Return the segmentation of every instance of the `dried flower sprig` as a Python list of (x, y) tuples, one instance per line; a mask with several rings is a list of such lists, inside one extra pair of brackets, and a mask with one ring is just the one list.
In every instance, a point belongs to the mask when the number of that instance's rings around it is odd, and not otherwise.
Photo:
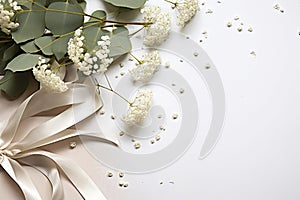
[(147, 53), (143, 55), (142, 56), (142, 57), (135, 66), (129, 69), (129, 70), (132, 80), (137, 81), (146, 82), (150, 80), (157, 71), (158, 71), (161, 64), (161, 57), (158, 51), (154, 51), (152, 52)]

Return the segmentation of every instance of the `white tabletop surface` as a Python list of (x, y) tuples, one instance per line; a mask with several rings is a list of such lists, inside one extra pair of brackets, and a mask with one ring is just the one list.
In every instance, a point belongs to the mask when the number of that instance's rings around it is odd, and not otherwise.
[[(200, 11), (182, 32), (189, 36), (205, 50), (215, 65), (221, 77), (225, 89), (226, 101), (226, 117), (222, 135), (213, 151), (203, 160), (198, 160), (203, 138), (199, 136), (183, 156), (170, 166), (158, 171), (150, 173), (134, 174), (126, 173), (123, 178), (118, 178), (118, 172), (94, 161), (84, 161), (89, 157), (80, 157), (83, 148), (80, 144), (77, 149), (71, 151), (61, 148), (62, 154), (72, 157), (85, 169), (90, 169), (88, 173), (96, 182), (109, 200), (136, 200), (140, 199), (149, 200), (173, 200), (182, 199), (195, 200), (199, 199), (210, 200), (280, 200), (284, 199), (295, 200), (300, 199), (300, 192), (298, 188), (300, 183), (300, 153), (300, 108), (299, 104), (300, 100), (300, 62), (299, 58), (300, 48), (300, 23), (299, 18), (300, 0), (266, 0), (262, 1), (256, 0), (249, 1), (223, 0), (219, 3), (215, 0), (205, 2)], [(70, 184), (65, 183), (67, 191), (65, 199), (81, 199)], [(15, 196), (21, 196), (20, 192), (13, 189), (7, 189), (3, 192), (0, 187), (1, 196), (6, 194), (8, 199), (19, 199)], [(88, 1), (88, 13), (102, 6), (96, 0)], [(151, 0), (150, 3), (160, 4), (167, 10), (173, 12), (162, 0)], [(119, 181), (125, 181), (129, 183), (129, 188), (122, 188), (118, 186)], [(43, 184), (47, 184), (46, 180), (38, 181), (34, 179), (36, 184), (40, 190)], [(1, 103), (2, 110), (7, 106), (15, 106), (15, 103)], [(43, 190), (45, 196), (50, 196), (49, 186)], [(109, 179), (105, 174), (110, 170), (115, 175)], [(274, 4), (279, 4), (284, 12), (274, 9)], [(244, 24), (241, 32), (236, 31), (241, 22)], [(9, 180), (9, 188), (15, 188), (14, 184)], [(232, 22), (232, 27), (227, 27), (227, 22)], [(212, 9), (213, 13), (206, 13), (207, 9)], [(207, 39), (202, 33), (207, 30)], [(249, 26), (253, 28), (253, 32), (248, 31)], [(249, 54), (253, 50), (257, 55)], [(237, 15), (240, 20), (233, 20)], [(1, 184), (8, 183), (1, 179)], [(69, 145), (67, 140), (64, 145)], [(2, 119), (6, 116), (1, 114)]]
[[(299, 153), (300, 129), (300, 88), (300, 64), (299, 60), (300, 44), (300, 25), (299, 16), (300, 0), (276, 1), (271, 0), (257, 1), (221, 0), (221, 4), (216, 1), (207, 1), (200, 11), (190, 24), (182, 31), (204, 48), (218, 69), (224, 85), (226, 98), (226, 118), (222, 136), (212, 153), (203, 160), (198, 160), (199, 148), (196, 141), (184, 156), (170, 167), (154, 173), (138, 175), (129, 175), (128, 180), (131, 184), (127, 190), (115, 189), (116, 193), (107, 195), (113, 199), (171, 199), (242, 200), (278, 200), (287, 199), (296, 200), (300, 198), (300, 192), (298, 188), (300, 181), (300, 175), (299, 171), (300, 161)], [(240, 23), (244, 23), (242, 32), (237, 31)], [(278, 3), (283, 12), (273, 7)], [(202, 31), (207, 31), (207, 38), (203, 37)], [(227, 27), (228, 22), (233, 23), (232, 27)], [(205, 13), (210, 8), (214, 13)], [(160, 4), (162, 1), (149, 1)], [(247, 30), (252, 26), (253, 32)], [(257, 56), (251, 54), (253, 50)], [(233, 19), (239, 16), (239, 20)]]

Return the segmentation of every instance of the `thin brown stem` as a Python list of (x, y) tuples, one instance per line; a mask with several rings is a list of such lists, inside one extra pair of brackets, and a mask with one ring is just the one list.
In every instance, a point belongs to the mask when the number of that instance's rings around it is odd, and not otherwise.
[(127, 53), (136, 60), (139, 64), (143, 64), (143, 62), (136, 57), (130, 52)]
[(131, 102), (127, 100), (127, 99), (117, 92), (110, 88), (99, 84), (98, 82), (96, 86), (104, 89), (114, 93), (115, 94), (125, 101), (131, 106), (133, 104)]
[(13, 40), (0, 40), (0, 43), (6, 43), (13, 42)]
[(105, 72), (104, 71), (104, 75), (106, 80), (108, 84), (110, 89), (113, 90), (109, 80)]
[(129, 37), (132, 37), (133, 36), (145, 28), (146, 27), (143, 27), (134, 32), (130, 34), (129, 33)]

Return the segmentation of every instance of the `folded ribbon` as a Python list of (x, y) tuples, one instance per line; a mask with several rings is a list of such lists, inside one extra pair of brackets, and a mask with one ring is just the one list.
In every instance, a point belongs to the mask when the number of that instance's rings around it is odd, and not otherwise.
[[(52, 187), (52, 199), (59, 200), (64, 198), (59, 172), (59, 170), (63, 172), (78, 191), (84, 199), (106, 200), (106, 198), (95, 184), (81, 168), (70, 160), (53, 153), (48, 152), (39, 148), (43, 146), (61, 141), (65, 139), (77, 136), (91, 136), (106, 140), (117, 145), (117, 140), (108, 135), (101, 133), (96, 136), (88, 132), (74, 129), (74, 125), (89, 117), (96, 112), (103, 106), (100, 98), (95, 91), (95, 88), (87, 84), (71, 84), (68, 91), (64, 93), (49, 93), (42, 89), (29, 96), (17, 109), (9, 119), (6, 125), (0, 133), (0, 164), (6, 172), (17, 184), (23, 192), (25, 199), (32, 200), (42, 200), (41, 196), (32, 182), (29, 176), (23, 168), (22, 164), (28, 165), (38, 170), (47, 177)], [(57, 115), (51, 116), (49, 120), (45, 121), (26, 133), (18, 130), (21, 122), (27, 119), (35, 117), (44, 114), (53, 109), (58, 109), (62, 110)], [(81, 113), (75, 115), (73, 113)]]

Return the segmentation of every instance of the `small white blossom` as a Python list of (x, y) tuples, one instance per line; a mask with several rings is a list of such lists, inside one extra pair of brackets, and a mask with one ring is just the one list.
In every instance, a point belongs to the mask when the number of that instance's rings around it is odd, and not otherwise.
[(139, 90), (132, 104), (130, 105), (128, 110), (126, 114), (122, 117), (122, 119), (126, 124), (131, 125), (139, 123), (144, 119), (145, 119), (147, 115), (151, 105), (153, 94), (151, 90)]
[(96, 73), (101, 73), (105, 72), (110, 64), (112, 63), (113, 59), (109, 57), (109, 51), (110, 53), (109, 47), (111, 43), (110, 38), (109, 36), (102, 36), (100, 41), (97, 42), (97, 45), (93, 51), (89, 53), (85, 51), (84, 46), (84, 37), (82, 34), (82, 27), (75, 31), (74, 37), (69, 40), (68, 45), (68, 51), (69, 57), (74, 63), (78, 68), (81, 71), (87, 76)]
[(17, 5), (17, 2), (12, 0), (1, 0), (0, 3), (0, 25), (1, 31), (7, 34), (9, 34), (11, 33), (11, 29), (17, 28), (19, 25), (19, 24), (12, 21), (11, 21), (14, 16), (16, 11), (21, 10), (21, 7)]
[(150, 23), (152, 23), (150, 25), (146, 26), (146, 34), (144, 38), (144, 44), (148, 46), (159, 45), (166, 40), (169, 35), (169, 33), (171, 29), (171, 18), (169, 13), (162, 13), (160, 7), (158, 6), (149, 6), (151, 7), (146, 7), (141, 10), (141, 13), (143, 13), (145, 22)]
[(113, 61), (113, 59), (109, 57), (109, 51), (110, 53), (109, 47), (111, 43), (110, 38), (109, 36), (102, 36), (100, 41), (97, 42), (98, 46), (93, 50), (91, 54), (90, 53), (86, 53), (84, 57), (84, 59), (80, 64), (78, 69), (84, 73), (86, 75), (90, 75), (96, 73), (102, 73), (106, 71), (109, 66)]
[(74, 37), (69, 40), (68, 45), (67, 51), (69, 55), (69, 58), (76, 64), (80, 63), (80, 62), (84, 57), (84, 52), (83, 43), (84, 37), (82, 34), (82, 27), (81, 27), (75, 31), (74, 36)]
[(130, 75), (131, 73), (131, 78), (135, 81), (147, 82), (148, 81), (153, 77), (154, 73), (158, 71), (161, 64), (161, 57), (158, 51), (152, 51), (154, 52), (147, 53), (142, 56), (141, 64), (139, 63), (135, 66), (130, 69), (129, 68)]
[(184, 27), (186, 23), (190, 21), (192, 18), (197, 12), (200, 8), (199, 7), (199, 0), (184, 0), (184, 1), (176, 3), (176, 8), (178, 11), (177, 17), (178, 21), (177, 20), (177, 25), (181, 27)]
[(33, 67), (33, 69), (32, 70), (36, 80), (40, 82), (42, 88), (44, 88), (49, 91), (57, 93), (65, 92), (68, 88), (66, 84), (60, 79), (60, 77), (53, 72), (52, 72), (50, 68), (50, 64), (47, 63), (45, 59), (40, 59), (37, 66)]

